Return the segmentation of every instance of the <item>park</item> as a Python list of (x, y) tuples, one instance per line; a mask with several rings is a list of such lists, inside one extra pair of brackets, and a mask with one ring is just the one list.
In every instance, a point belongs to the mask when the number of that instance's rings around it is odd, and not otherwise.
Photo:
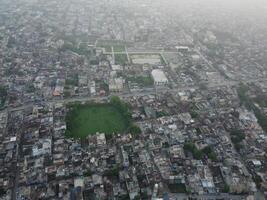
[(111, 99), (109, 103), (94, 103), (78, 104), (76, 103), (68, 106), (69, 111), (68, 112), (66, 118), (67, 127), (66, 134), (67, 137), (85, 139), (88, 135), (92, 135), (98, 132), (105, 133), (106, 135), (110, 135), (114, 133), (124, 133), (125, 131), (140, 132), (132, 123), (130, 109), (128, 105), (120, 100), (119, 98), (114, 96)]

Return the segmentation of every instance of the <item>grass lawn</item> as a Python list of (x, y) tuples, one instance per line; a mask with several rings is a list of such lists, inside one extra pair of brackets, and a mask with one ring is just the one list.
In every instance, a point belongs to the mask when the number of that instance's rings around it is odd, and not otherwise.
[(115, 132), (120, 133), (127, 129), (127, 123), (124, 118), (120, 111), (113, 106), (108, 104), (96, 104), (90, 105), (77, 105), (71, 110), (69, 112), (67, 116), (67, 130), (66, 135), (70, 137), (79, 138), (85, 138), (89, 135), (98, 132), (102, 132), (107, 134), (111, 134)]
[(107, 53), (111, 53), (112, 51), (112, 47), (107, 45), (102, 45), (99, 47), (104, 48)]
[(186, 189), (185, 185), (181, 183), (176, 183), (178, 184), (169, 184), (168, 186), (171, 192), (174, 193), (186, 193)]
[(136, 83), (144, 87), (153, 86), (154, 82), (152, 78), (149, 76), (134, 76), (130, 77), (127, 77), (127, 79), (128, 81)]
[(137, 61), (137, 64), (142, 64), (140, 63), (145, 64), (157, 64), (166, 65), (166, 64), (161, 54), (160, 53), (156, 54), (158, 53), (144, 53), (146, 54), (140, 53), (136, 53), (132, 54), (131, 52), (130, 57), (130, 59), (133, 64), (136, 64)]
[(98, 40), (97, 42), (97, 46), (105, 45), (112, 46), (121, 45), (125, 45), (128, 44), (124, 41), (120, 40)]
[(117, 40), (98, 40), (96, 46), (99, 47), (105, 48), (106, 52), (108, 53), (112, 52), (112, 46), (114, 51), (115, 52), (125, 52), (126, 43), (125, 41)]
[(127, 55), (125, 54), (115, 54), (115, 64), (118, 65), (125, 65), (128, 61)]
[(117, 46), (113, 46), (113, 51), (116, 52), (125, 52), (125, 46), (123, 45), (115, 45)]

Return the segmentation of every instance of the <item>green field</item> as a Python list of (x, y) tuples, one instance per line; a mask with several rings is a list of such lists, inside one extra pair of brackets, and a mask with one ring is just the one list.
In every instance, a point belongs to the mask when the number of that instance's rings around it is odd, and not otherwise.
[(105, 48), (106, 52), (107, 53), (111, 53), (112, 51), (112, 46), (114, 51), (115, 52), (125, 52), (126, 48), (125, 50), (127, 43), (125, 41), (117, 40), (98, 40), (96, 46), (99, 47)]
[(144, 87), (153, 86), (154, 82), (152, 78), (153, 77), (147, 76), (132, 76), (130, 77), (131, 76), (127, 77), (127, 81), (130, 82), (128, 81), (135, 83), (139, 84), (139, 85)]
[(128, 63), (128, 59), (126, 54), (115, 54), (115, 64), (118, 65), (124, 65)]
[(97, 46), (103, 48), (104, 48), (106, 53), (111, 53), (112, 51), (112, 47), (114, 52), (124, 53), (126, 51), (126, 47), (123, 45), (100, 45), (102, 46)]
[(67, 128), (66, 135), (70, 137), (76, 138), (80, 138), (85, 139), (88, 135), (95, 134), (96, 132), (100, 132), (108, 134), (116, 133), (120, 133), (124, 132), (127, 128), (128, 123), (123, 115), (115, 106), (108, 104), (90, 104), (86, 105), (78, 105), (72, 106), (72, 108), (69, 112), (66, 118), (67, 124)]
[(124, 45), (117, 45), (113, 46), (113, 51), (116, 52), (125, 52), (125, 50), (126, 50)]
[(98, 40), (97, 42), (97, 46), (107, 45), (110, 46), (114, 46), (125, 45), (123, 46), (127, 45), (127, 42), (120, 40)]
[(4, 106), (7, 98), (7, 89), (5, 87), (1, 86), (0, 87), (0, 109)]
[(163, 56), (159, 53), (131, 53), (129, 54), (131, 63), (136, 64), (160, 64), (165, 66), (167, 64), (164, 60)]
[(112, 47), (107, 45), (102, 45), (98, 47), (104, 48), (106, 53), (111, 53), (112, 51)]

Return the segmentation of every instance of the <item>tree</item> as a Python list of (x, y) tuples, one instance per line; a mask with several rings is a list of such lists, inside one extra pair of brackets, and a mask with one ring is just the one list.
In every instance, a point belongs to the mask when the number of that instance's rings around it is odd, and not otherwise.
[(4, 196), (6, 194), (6, 190), (2, 188), (0, 188), (0, 197)]
[(135, 200), (140, 200), (141, 199), (139, 194), (135, 196), (134, 199)]
[(217, 161), (217, 157), (215, 153), (212, 148), (213, 147), (208, 146), (203, 149), (202, 150), (203, 153), (208, 156), (208, 158), (212, 160), (213, 161)]
[(26, 88), (27, 86), (26, 90), (27, 92), (32, 93), (35, 91), (35, 87), (34, 87), (33, 83), (31, 83), (27, 84)]
[(157, 111), (156, 114), (157, 119), (158, 118), (168, 115), (166, 112), (162, 111)]
[(142, 132), (140, 128), (141, 127), (139, 127), (136, 125), (132, 124), (129, 129), (129, 132), (133, 134), (133, 135), (137, 135), (141, 133)]
[(4, 86), (0, 86), (0, 98), (6, 97), (7, 95), (7, 90)]
[(210, 158), (213, 162), (216, 161), (217, 161), (217, 157), (215, 153), (213, 152), (212, 152), (208, 154), (209, 160)]
[(14, 37), (10, 36), (8, 39), (7, 47), (10, 48), (11, 48), (15, 45), (16, 41)]
[(85, 173), (84, 171), (84, 176), (91, 176), (92, 174), (92, 172), (89, 168)]
[(0, 108), (3, 104), (4, 105), (5, 102), (7, 97), (7, 90), (4, 86), (0, 86)]
[(196, 111), (192, 110), (194, 111), (190, 111), (190, 114), (193, 119), (195, 119), (199, 117), (199, 115)]
[(131, 116), (130, 109), (129, 105), (121, 101), (119, 97), (117, 96), (112, 96), (110, 99), (110, 104), (114, 106), (124, 117), (124, 118), (126, 121), (129, 126), (131, 122)]
[(121, 102), (119, 97), (117, 96), (111, 96), (110, 101), (111, 104), (117, 107), (117, 106), (121, 106)]
[(184, 150), (188, 152), (191, 152), (192, 153), (194, 158), (199, 160), (203, 158), (204, 155), (202, 151), (198, 150), (196, 146), (194, 145), (196, 144), (190, 143), (186, 143), (184, 146)]
[(229, 193), (230, 189), (229, 185), (225, 183), (224, 186), (223, 190), (222, 191), (222, 192), (227, 193)]
[(109, 134), (105, 133), (106, 140), (109, 141), (113, 138), (113, 134)]
[(118, 177), (119, 175), (119, 171), (120, 171), (118, 166), (117, 166), (113, 167), (113, 168), (108, 170), (104, 172), (104, 176), (111, 177)]
[(193, 151), (193, 155), (195, 159), (200, 160), (203, 158), (203, 153), (201, 151), (197, 150), (195, 151)]
[(72, 94), (68, 91), (66, 89), (63, 94), (64, 97), (70, 97), (71, 95)]
[(231, 139), (234, 144), (236, 144), (241, 142), (243, 142), (241, 141), (245, 139), (245, 135), (244, 134), (241, 130), (235, 129), (230, 132), (231, 136)]
[(202, 152), (206, 154), (210, 154), (212, 151), (212, 150), (210, 146), (205, 147), (203, 150), (202, 148)]
[(235, 149), (239, 152), (241, 150), (242, 146), (241, 142), (245, 139), (245, 133), (244, 135), (243, 131), (236, 129), (233, 129), (230, 133), (232, 143), (233, 142)]
[(246, 94), (249, 89), (248, 86), (242, 83), (240, 83), (238, 89), (237, 87), (237, 91), (241, 104), (246, 102), (247, 100), (248, 102), (248, 98)]
[(261, 177), (259, 175), (255, 175), (254, 177), (253, 175), (253, 179), (258, 189), (260, 189), (262, 181)]

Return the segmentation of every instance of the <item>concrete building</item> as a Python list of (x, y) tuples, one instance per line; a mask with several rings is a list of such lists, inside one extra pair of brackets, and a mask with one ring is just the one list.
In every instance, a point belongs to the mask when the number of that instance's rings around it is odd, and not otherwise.
[(176, 48), (178, 52), (186, 53), (189, 52), (189, 47), (187, 46), (177, 46), (174, 48)]
[(122, 78), (112, 78), (111, 80), (110, 78), (109, 85), (109, 91), (112, 92), (121, 92), (123, 89), (124, 83), (124, 79)]
[(168, 84), (168, 80), (165, 74), (162, 70), (158, 69), (153, 69), (151, 73), (154, 81), (154, 85), (159, 86), (166, 85)]

